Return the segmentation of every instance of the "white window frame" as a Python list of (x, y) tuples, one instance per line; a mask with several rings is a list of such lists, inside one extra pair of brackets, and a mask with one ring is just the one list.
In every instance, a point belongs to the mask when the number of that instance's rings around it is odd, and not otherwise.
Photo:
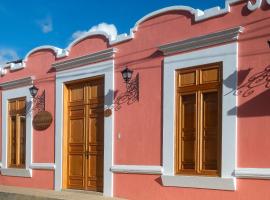
[(32, 177), (32, 169), (30, 169), (30, 166), (32, 162), (32, 111), (28, 112), (26, 116), (26, 150), (25, 154), (26, 158), (25, 163), (25, 168), (21, 169), (22, 168), (9, 168), (8, 165), (8, 110), (8, 103), (10, 99), (20, 98), (22, 97), (26, 97), (26, 103), (30, 103), (32, 106), (32, 99), (28, 88), (32, 86), (28, 86), (26, 87), (21, 87), (19, 88), (6, 90), (2, 91), (2, 160), (1, 173), (2, 175), (11, 176), (28, 177)]
[[(237, 107), (237, 99), (232, 90), (236, 89), (237, 85), (238, 48), (238, 43), (236, 42), (225, 45), (203, 49), (171, 56), (165, 57), (164, 62), (164, 71), (163, 78), (164, 82), (163, 89), (164, 94), (163, 95), (163, 170), (162, 181), (164, 186), (171, 186), (214, 189), (223, 190), (236, 190), (236, 181), (233, 174), (236, 167), (237, 143), (237, 114), (231, 115), (228, 114), (229, 110)], [(194, 176), (180, 175), (175, 175), (174, 163), (175, 161), (175, 153), (174, 151), (176, 142), (175, 141), (175, 96), (176, 94), (175, 77), (176, 70), (213, 63), (216, 63), (221, 62), (223, 67), (222, 70), (222, 81), (230, 77), (230, 88), (223, 83), (222, 90), (222, 136), (221, 177)]]

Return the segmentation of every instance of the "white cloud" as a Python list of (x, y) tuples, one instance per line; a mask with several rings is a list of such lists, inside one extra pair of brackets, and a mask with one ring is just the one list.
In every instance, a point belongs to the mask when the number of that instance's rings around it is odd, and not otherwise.
[(9, 61), (13, 61), (18, 59), (19, 57), (15, 50), (8, 48), (0, 48), (0, 65), (4, 64)]
[(88, 31), (79, 31), (81, 30), (74, 32), (72, 35), (72, 39), (76, 39), (82, 36), (87, 34)]
[(41, 20), (38, 20), (37, 22), (43, 33), (48, 33), (52, 31), (53, 31), (53, 24), (51, 16), (47, 16), (47, 17)]
[(76, 39), (87, 34), (88, 33), (97, 31), (101, 31), (105, 32), (109, 35), (110, 35), (112, 40), (116, 39), (117, 35), (117, 29), (114, 24), (101, 23), (97, 25), (92, 27), (87, 31), (88, 30), (79, 30), (73, 33), (72, 35), (72, 39)]

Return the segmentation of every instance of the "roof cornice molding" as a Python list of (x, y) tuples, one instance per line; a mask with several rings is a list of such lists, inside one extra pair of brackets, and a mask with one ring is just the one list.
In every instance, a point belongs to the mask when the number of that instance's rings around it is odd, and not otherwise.
[(3, 90), (14, 88), (21, 87), (29, 85), (32, 85), (35, 78), (34, 76), (29, 76), (31, 77), (27, 77), (20, 79), (14, 80), (2, 83), (0, 83), (0, 87), (2, 91)]
[(56, 70), (57, 71), (61, 71), (69, 69), (87, 65), (107, 60), (112, 59), (114, 58), (114, 54), (118, 51), (117, 50), (116, 48), (110, 48), (99, 52), (83, 56), (72, 59), (59, 62), (52, 64), (52, 65)]
[(62, 49), (54, 46), (48, 45), (42, 45), (44, 46), (40, 46), (35, 48), (28, 52), (23, 61), (25, 62), (27, 61), (29, 56), (34, 53), (38, 51), (45, 50), (49, 50), (47, 49), (54, 51), (56, 58), (61, 58), (65, 57), (69, 55), (69, 51), (65, 50), (67, 49)]
[(159, 45), (159, 50), (163, 52), (164, 55), (168, 55), (176, 53), (180, 53), (182, 52), (196, 49), (220, 44), (225, 43), (236, 41), (238, 40), (239, 34), (239, 33), (243, 32), (244, 28), (242, 27), (238, 27), (230, 29), (227, 30), (214, 33), (189, 39), (172, 43), (167, 44), (160, 46)]

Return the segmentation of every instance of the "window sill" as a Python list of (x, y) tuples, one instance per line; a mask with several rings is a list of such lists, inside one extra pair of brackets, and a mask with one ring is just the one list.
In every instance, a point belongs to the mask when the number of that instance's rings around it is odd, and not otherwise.
[(9, 176), (22, 177), (32, 177), (32, 170), (30, 169), (24, 169), (8, 168), (1, 168), (1, 174), (5, 176)]
[(182, 187), (195, 188), (211, 189), (218, 190), (232, 190), (232, 191), (236, 190), (236, 183), (235, 178), (230, 178), (210, 177), (190, 176), (189, 176), (167, 175), (163, 175), (161, 176), (163, 185), (166, 186)]

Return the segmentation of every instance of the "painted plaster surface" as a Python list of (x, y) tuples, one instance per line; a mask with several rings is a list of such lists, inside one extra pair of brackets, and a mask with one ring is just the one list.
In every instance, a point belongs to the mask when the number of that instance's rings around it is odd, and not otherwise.
[[(269, 1), (263, 1), (260, 6), (254, 5), (255, 9), (247, 7), (247, 1), (235, 1), (230, 7), (230, 11), (204, 20), (195, 20), (194, 15), (190, 10), (173, 10), (145, 19), (138, 24), (131, 38), (118, 43), (114, 43), (108, 40), (104, 34), (92, 35), (70, 46), (68, 56), (56, 57), (54, 50), (44, 49), (32, 53), (25, 62), (26, 67), (17, 71), (9, 71), (0, 78), (0, 83), (35, 75), (35, 83), (41, 91), (46, 89), (46, 109), (55, 117), (55, 71), (51, 64), (93, 53), (113, 47), (119, 49), (115, 55), (114, 94), (116, 98), (122, 95), (126, 89), (120, 72), (126, 65), (134, 71), (133, 77), (139, 74), (139, 100), (131, 103), (124, 102), (115, 110), (114, 123), (114, 165), (145, 165), (162, 166), (162, 126), (163, 64), (164, 56), (158, 51), (158, 47), (165, 44), (188, 39), (240, 26), (245, 28), (239, 39), (239, 63), (238, 70), (230, 73), (238, 73), (238, 89), (230, 91), (235, 94), (238, 100), (238, 107), (230, 110), (227, 115), (237, 115), (238, 119), (237, 144), (237, 168), (270, 168), (270, 159), (269, 148), (270, 144), (269, 103), (270, 94), (268, 81), (270, 60), (270, 50), (267, 42), (270, 38), (270, 11)], [(270, 180), (259, 180), (237, 179), (237, 186), (236, 191), (227, 191), (172, 187), (163, 187), (159, 175), (114, 174), (114, 196), (132, 199), (224, 199), (241, 200), (270, 199)], [(33, 130), (33, 163), (55, 163), (55, 131), (54, 120), (52, 124), (47, 130), (40, 132)], [(0, 176), (0, 184), (53, 189), (54, 174), (53, 170), (33, 170), (33, 178), (25, 178)], [(230, 78), (222, 81), (226, 86), (230, 88)]]
[[(151, 175), (132, 175), (120, 174), (115, 176), (115, 193), (119, 196), (129, 199), (134, 200), (142, 200), (146, 199), (161, 200), (182, 199), (187, 200), (201, 200), (203, 199), (208, 200), (213, 199), (226, 200), (230, 199), (237, 200), (255, 200), (253, 199), (267, 200), (270, 198), (269, 187), (269, 180), (245, 180), (241, 179), (237, 180), (238, 190), (233, 192), (214, 190), (198, 189), (188, 188), (166, 187), (160, 187), (161, 182), (159, 176)], [(124, 183), (129, 187), (124, 187), (123, 184)]]

